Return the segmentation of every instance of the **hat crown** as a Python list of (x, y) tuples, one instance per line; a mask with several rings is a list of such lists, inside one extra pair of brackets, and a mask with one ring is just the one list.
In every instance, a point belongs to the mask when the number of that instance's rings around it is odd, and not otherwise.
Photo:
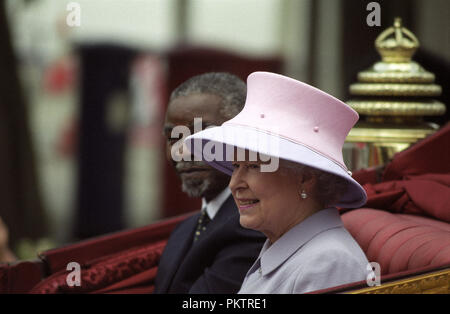
[(342, 154), (342, 148), (345, 140), (350, 130), (358, 120), (358, 113), (341, 101), (314, 87), (296, 80), (277, 74), (265, 72), (254, 72), (247, 78), (247, 97), (245, 105), (242, 111), (232, 119), (224, 123), (224, 125), (240, 125), (254, 128), (277, 135), (283, 138), (305, 146), (330, 159), (346, 169)]

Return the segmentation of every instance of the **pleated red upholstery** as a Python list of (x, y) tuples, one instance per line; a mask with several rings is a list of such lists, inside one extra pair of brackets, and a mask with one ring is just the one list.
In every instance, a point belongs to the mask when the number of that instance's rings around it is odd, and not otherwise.
[(342, 219), (346, 227), (363, 249), (369, 261), (379, 263), (381, 267), (381, 274), (384, 275), (432, 265), (439, 266), (450, 263), (450, 224), (429, 218), (403, 214), (395, 214), (380, 210), (365, 208), (350, 211), (342, 215)]

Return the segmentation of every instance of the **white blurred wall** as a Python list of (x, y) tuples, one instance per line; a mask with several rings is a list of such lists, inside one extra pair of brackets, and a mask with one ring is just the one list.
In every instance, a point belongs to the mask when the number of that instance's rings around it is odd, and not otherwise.
[[(177, 11), (181, 0), (81, 0), (73, 1), (51, 0), (37, 0), (26, 6), (23, 0), (8, 0), (10, 16), (14, 26), (16, 43), (21, 51), (38, 46), (49, 60), (62, 52), (67, 41), (97, 42), (102, 41), (120, 42), (131, 46), (158, 51), (167, 49), (174, 45), (179, 37), (177, 26)], [(281, 0), (191, 0), (186, 7), (187, 19), (186, 39), (189, 43), (209, 45), (224, 48), (251, 55), (270, 55), (280, 53), (283, 45), (282, 26), (283, 7), (287, 1)], [(66, 17), (70, 12), (65, 9), (70, 2), (79, 3), (81, 26), (68, 27), (66, 23)], [(301, 0), (302, 3), (310, 0)]]

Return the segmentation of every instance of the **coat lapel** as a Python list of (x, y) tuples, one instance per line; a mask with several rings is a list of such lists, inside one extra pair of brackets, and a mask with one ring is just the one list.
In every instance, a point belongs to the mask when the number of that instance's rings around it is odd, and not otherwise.
[[(164, 272), (164, 276), (158, 286), (158, 292), (167, 293), (171, 291), (177, 291), (184, 289), (178, 285), (185, 283), (183, 280), (176, 279), (179, 276), (183, 277), (187, 274), (193, 275), (199, 269), (203, 270), (199, 257), (204, 254), (205, 246), (212, 243), (208, 237), (222, 224), (227, 222), (231, 215), (236, 214), (238, 210), (235, 204), (231, 195), (223, 204), (212, 221), (208, 225), (205, 231), (195, 244), (193, 244), (193, 238), (200, 212), (196, 214), (184, 222), (174, 232), (171, 237), (165, 250), (170, 254), (165, 254), (163, 263), (167, 266)], [(176, 285), (172, 284), (175, 278)]]

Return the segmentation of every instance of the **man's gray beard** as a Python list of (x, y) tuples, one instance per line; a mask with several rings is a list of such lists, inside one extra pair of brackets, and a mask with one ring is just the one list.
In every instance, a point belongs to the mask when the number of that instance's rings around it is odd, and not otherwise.
[(211, 181), (208, 179), (201, 180), (191, 179), (185, 179), (187, 180), (182, 180), (182, 191), (188, 194), (189, 197), (203, 197), (204, 193), (209, 189), (211, 185)]

